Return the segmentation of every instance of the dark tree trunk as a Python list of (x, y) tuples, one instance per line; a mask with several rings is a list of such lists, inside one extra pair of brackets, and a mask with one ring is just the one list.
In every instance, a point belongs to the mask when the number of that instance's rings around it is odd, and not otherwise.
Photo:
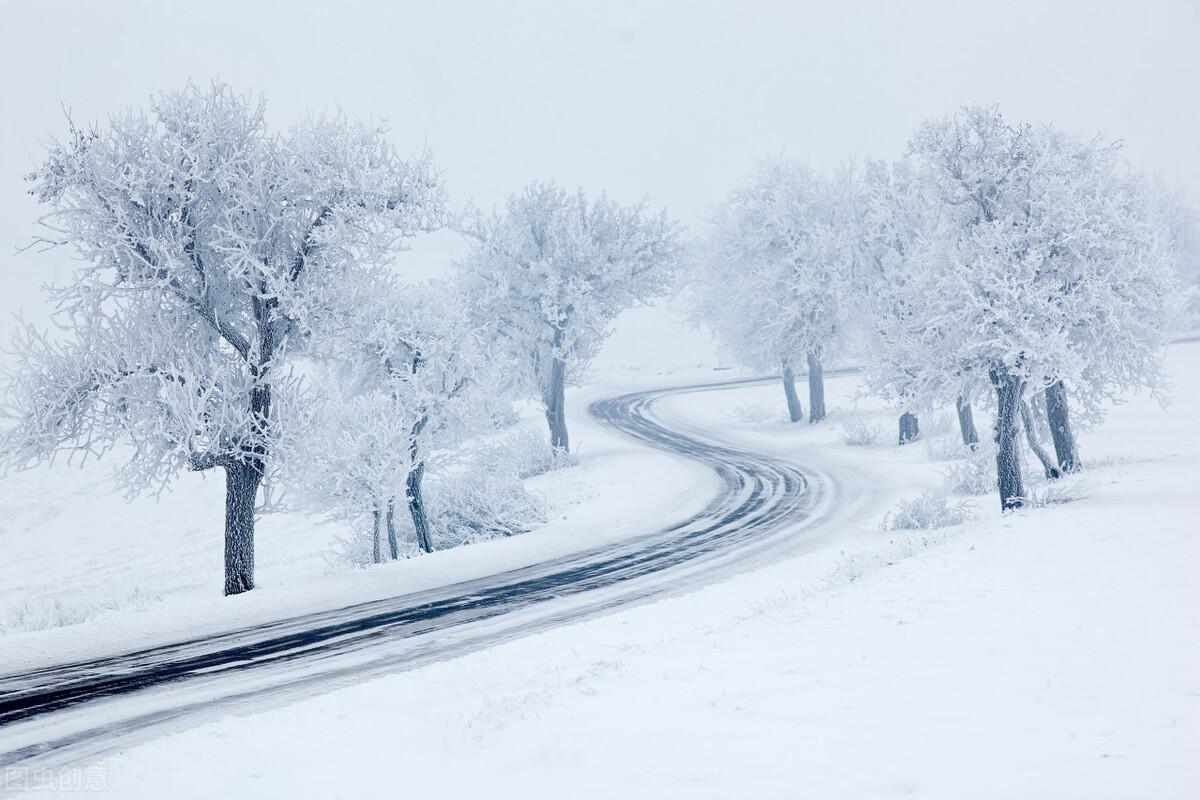
[(373, 522), (372, 533), (372, 562), (378, 564), (383, 562), (382, 549), (381, 519), (382, 515), (377, 501), (372, 510), (372, 518)]
[(264, 476), (268, 452), (266, 443), (272, 408), (272, 387), (268, 375), (277, 343), (275, 309), (278, 300), (262, 300), (255, 296), (252, 302), (258, 337), (258, 359), (249, 365), (255, 382), (250, 391), (249, 404), (250, 421), (254, 435), (247, 446), (243, 447), (243, 459), (226, 463), (225, 577), (224, 594), (228, 596), (251, 590), (254, 586), (254, 544), (255, 508), (258, 490)]
[(390, 556), (392, 560), (397, 560), (399, 556), (399, 550), (397, 534), (395, 524), (395, 497), (390, 497), (387, 503), (386, 514), (386, 527)]
[(544, 400), (545, 406), (545, 413), (549, 428), (552, 448), (556, 451), (563, 453), (569, 452), (569, 440), (565, 417), (565, 362), (560, 358), (554, 356), (551, 367), (550, 383)]
[(1034, 418), (1028, 403), (1022, 400), (1020, 407), (1020, 414), (1028, 445), (1041, 464), (1046, 478), (1053, 480), (1061, 477), (1061, 473), (1055, 461), (1051, 458), (1042, 445), (1039, 439)]
[(1046, 388), (1044, 393), (1045, 397), (1047, 419), (1053, 441), (1059, 467), (1062, 473), (1073, 473), (1081, 469), (1075, 437), (1071, 427), (1065, 386), (1059, 381)]
[(423, 500), (422, 487), (424, 464), (419, 464), (409, 472), (406, 482), (407, 503), (414, 528), (418, 545), (423, 552), (428, 553), (433, 552), (433, 548), (425, 505)]
[(420, 454), (418, 439), (428, 422), (428, 416), (423, 416), (414, 424), (410, 446), (410, 470), (406, 479), (406, 501), (413, 524), (418, 546), (425, 553), (433, 552), (432, 539), (422, 492), (422, 486), (425, 464)]
[(974, 452), (978, 446), (978, 435), (973, 418), (973, 411), (970, 402), (959, 396), (956, 401), (956, 408), (963, 444)]
[(993, 435), (996, 446), (996, 456), (999, 494), (1002, 510), (1006, 511), (1023, 507), (1025, 497), (1017, 439), (1019, 431), (1019, 408), (1023, 391), (1023, 381), (1001, 367), (990, 370), (990, 378), (997, 395), (997, 413)]
[(790, 366), (785, 364), (783, 367), (782, 378), (790, 421), (797, 422), (803, 420), (804, 416), (803, 411), (795, 386), (794, 374)]
[(904, 445), (913, 441), (919, 438), (920, 434), (918, 417), (910, 412), (904, 412), (899, 419), (899, 433), (898, 440), (900, 445)]
[(225, 544), (224, 551), (225, 578), (224, 595), (232, 595), (251, 590), (254, 586), (254, 535), (256, 498), (262, 477), (262, 464), (256, 461), (241, 461), (225, 465), (226, 482)]
[(808, 379), (810, 399), (810, 423), (815, 423), (824, 419), (826, 414), (825, 398), (822, 363), (814, 353), (809, 353), (807, 357), (808, 369)]

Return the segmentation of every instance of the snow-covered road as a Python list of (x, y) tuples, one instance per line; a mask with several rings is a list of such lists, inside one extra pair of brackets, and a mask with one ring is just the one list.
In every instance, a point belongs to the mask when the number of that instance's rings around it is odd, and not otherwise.
[(635, 392), (592, 404), (592, 415), (650, 446), (700, 461), (718, 474), (721, 490), (703, 511), (668, 527), (612, 545), (437, 589), (303, 616), (102, 659), (66, 664), (0, 678), (0, 767), (29, 766), (53, 770), (214, 714), (275, 703), (442, 659), (654, 597), (678, 593), (821, 543), (834, 527), (833, 521), (865, 487), (851, 472), (815, 457), (793, 463), (717, 442), (703, 433), (670, 425), (656, 415), (655, 404), (663, 398), (742, 387), (754, 381), (728, 381)]

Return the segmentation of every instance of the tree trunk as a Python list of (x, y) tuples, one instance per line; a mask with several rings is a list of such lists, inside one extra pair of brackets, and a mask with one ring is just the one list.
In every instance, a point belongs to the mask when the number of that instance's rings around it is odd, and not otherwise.
[(1042, 465), (1046, 478), (1051, 480), (1061, 478), (1061, 473), (1057, 465), (1042, 446), (1038, 436), (1035, 422), (1028, 403), (1022, 400), (1020, 406), (1020, 414), (1028, 445)]
[(433, 552), (432, 539), (422, 492), (422, 486), (425, 464), (420, 454), (419, 437), (429, 421), (428, 415), (423, 415), (414, 423), (409, 447), (410, 469), (406, 479), (406, 501), (413, 524), (418, 546), (425, 553)]
[(372, 509), (373, 528), (372, 529), (372, 562), (376, 564), (382, 563), (383, 560), (382, 555), (381, 512), (377, 500)]
[(810, 423), (815, 423), (824, 419), (826, 415), (825, 397), (822, 365), (818, 357), (810, 352), (807, 357), (808, 369), (808, 379), (810, 399)]
[(1047, 419), (1053, 441), (1060, 470), (1063, 474), (1076, 472), (1081, 469), (1076, 442), (1070, 423), (1066, 391), (1064, 385), (1059, 381), (1046, 388), (1044, 393), (1046, 404)]
[(899, 445), (904, 445), (918, 439), (920, 435), (919, 426), (919, 421), (916, 415), (906, 411), (899, 417)]
[(428, 553), (433, 552), (433, 548), (425, 506), (423, 501), (422, 486), (423, 476), (425, 465), (419, 462), (409, 473), (406, 480), (406, 487), (407, 503), (414, 528), (418, 545), (423, 552)]
[(956, 401), (956, 407), (962, 440), (964, 445), (974, 452), (978, 446), (978, 434), (974, 423), (972, 406), (964, 397), (959, 396)]
[(565, 362), (560, 358), (555, 356), (552, 361), (550, 381), (546, 397), (544, 399), (546, 417), (550, 431), (551, 445), (554, 450), (565, 454), (569, 452), (569, 442), (565, 416)]
[(277, 342), (274, 313), (276, 301), (254, 299), (253, 309), (258, 331), (259, 359), (250, 366), (255, 382), (250, 391), (249, 408), (251, 427), (254, 434), (244, 448), (242, 460), (225, 464), (226, 476), (225, 563), (225, 581), (224, 594), (228, 596), (251, 590), (254, 586), (254, 536), (256, 499), (266, 468), (268, 430), (272, 406), (272, 388), (268, 373)]
[(386, 527), (390, 556), (392, 560), (397, 560), (399, 556), (399, 551), (397, 534), (395, 524), (395, 497), (390, 497), (387, 503), (386, 514)]
[(794, 374), (790, 366), (785, 364), (783, 367), (782, 378), (790, 421), (797, 422), (803, 420), (804, 414), (795, 386)]
[(1019, 408), (1023, 391), (1023, 381), (1002, 367), (990, 369), (990, 378), (997, 395), (997, 413), (993, 435), (996, 446), (998, 485), (1002, 512), (1023, 507), (1025, 494), (1022, 480), (1019, 449), (1017, 445), (1019, 418)]
[(225, 465), (226, 480), (225, 546), (224, 551), (225, 581), (224, 594), (228, 596), (251, 590), (254, 586), (254, 534), (256, 497), (262, 477), (261, 461), (240, 461)]

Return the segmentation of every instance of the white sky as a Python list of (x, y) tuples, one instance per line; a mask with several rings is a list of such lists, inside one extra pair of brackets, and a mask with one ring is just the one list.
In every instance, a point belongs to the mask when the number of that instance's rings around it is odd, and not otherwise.
[(866, 2), (718, 3), (350, 2), (65, 2), (9, 0), (0, 22), (0, 330), (14, 310), (38, 320), (45, 314), (36, 286), (64, 273), (65, 255), (11, 254), (31, 237), (36, 211), (20, 179), (39, 156), (45, 136), (63, 130), (62, 106), (88, 122), (191, 80), (219, 79), (267, 95), (271, 119), (284, 125), (309, 109), (341, 107), (350, 114), (387, 120), (402, 151), (433, 147), (456, 205), (471, 199), (487, 208), (531, 179), (551, 179), (633, 201), (646, 195), (689, 224), (699, 220), (760, 155), (786, 153), (825, 167), (847, 156), (898, 156), (912, 127), (923, 117), (946, 114), (962, 103), (996, 102), (1012, 117), (1125, 140), (1130, 160), (1200, 194), (1200, 0), (1113, 2)]

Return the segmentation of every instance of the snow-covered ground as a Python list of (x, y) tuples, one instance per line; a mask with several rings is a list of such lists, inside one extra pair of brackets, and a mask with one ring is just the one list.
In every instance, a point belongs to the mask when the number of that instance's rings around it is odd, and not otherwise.
[[(601, 363), (607, 380), (570, 392), (569, 412), (578, 465), (529, 479), (528, 487), (547, 501), (548, 523), (527, 534), (364, 569), (350, 567), (335, 558), (339, 538), (351, 534), (345, 526), (290, 513), (266, 515), (257, 527), (257, 590), (234, 598), (221, 598), (223, 483), (218, 476), (184, 473), (163, 496), (126, 499), (116, 487), (108, 460), (79, 467), (63, 464), (5, 476), (0, 481), (0, 667), (0, 674), (159, 643), (293, 615), (412, 592), (510, 569), (655, 530), (700, 511), (716, 492), (717, 478), (703, 466), (643, 447), (589, 418), (586, 408), (593, 400), (632, 390), (712, 374), (708, 369), (679, 370), (679, 346), (656, 367), (652, 358), (636, 369), (624, 365), (626, 348), (639, 346), (630, 338)], [(644, 325), (660, 330), (663, 322), (652, 313)], [(693, 350), (684, 347), (686, 367)], [(673, 377), (661, 377), (674, 364)], [(541, 426), (539, 418), (521, 424)]]
[[(975, 522), (934, 531), (881, 533), (879, 519), (896, 501), (941, 482), (925, 444), (894, 448), (891, 417), (878, 416), (885, 436), (871, 448), (841, 444), (838, 418), (848, 417), (856, 378), (830, 380), (834, 420), (816, 428), (783, 423), (774, 385), (718, 392), (664, 403), (663, 416), (777, 453), (808, 452), (855, 470), (870, 489), (860, 509), (825, 548), (702, 590), (252, 715), (231, 716), (143, 744), (87, 767), (80, 778), (122, 797), (199, 797), (224, 796), (359, 797), (390, 790), (443, 796), (704, 797), (1194, 797), (1200, 795), (1200, 590), (1193, 576), (1200, 562), (1195, 485), (1200, 471), (1199, 344), (1173, 346), (1168, 359), (1176, 400), (1166, 411), (1144, 396), (1117, 406), (1104, 426), (1081, 435), (1087, 473), (1067, 480), (1068, 502), (1000, 517), (993, 496), (978, 497)], [(629, 489), (615, 484), (592, 489), (594, 500)], [(597, 463), (607, 458), (598, 430), (590, 432)], [(661, 497), (642, 510), (649, 516), (672, 506)], [(588, 509), (592, 522), (613, 511), (600, 503)], [(527, 546), (511, 539), (486, 555)], [(881, 413), (864, 402), (856, 414)]]
[[(193, 633), (427, 588), (523, 565), (655, 529), (702, 509), (715, 490), (716, 480), (706, 468), (637, 445), (592, 420), (585, 411), (591, 401), (628, 391), (710, 376), (715, 359), (708, 335), (692, 333), (677, 310), (662, 307), (630, 309), (601, 357), (593, 384), (571, 391), (568, 409), (578, 465), (528, 480), (528, 488), (547, 500), (548, 523), (530, 534), (367, 569), (354, 569), (338, 557), (339, 542), (353, 533), (347, 525), (293, 513), (266, 514), (256, 528), (256, 591), (240, 598), (221, 598), (224, 483), (220, 472), (181, 474), (162, 495), (127, 498), (112, 476), (123, 451), (83, 465), (64, 463), (0, 476), (0, 673), (85, 655), (176, 638), (182, 632)], [(529, 404), (521, 426), (542, 431), (540, 413)]]
[(330, 562), (338, 537), (349, 534), (343, 526), (313, 521), (297, 514), (267, 515), (258, 532), (258, 589), (235, 599), (220, 597), (223, 495), (221, 482), (186, 474), (172, 493), (157, 501), (142, 497), (129, 504), (115, 492), (112, 480), (101, 464), (81, 470), (63, 466), (7, 476), (0, 500), (0, 544), (6, 557), (0, 575), (1, 673), (134, 648), (286, 616), (411, 592), (509, 569), (658, 529), (665, 522), (683, 519), (700, 510), (716, 491), (716, 477), (699, 465), (643, 448), (585, 418), (586, 405), (597, 393), (587, 389), (573, 395), (575, 434), (581, 449), (577, 466), (529, 480), (530, 488), (548, 500), (549, 523), (527, 534), (362, 570)]

